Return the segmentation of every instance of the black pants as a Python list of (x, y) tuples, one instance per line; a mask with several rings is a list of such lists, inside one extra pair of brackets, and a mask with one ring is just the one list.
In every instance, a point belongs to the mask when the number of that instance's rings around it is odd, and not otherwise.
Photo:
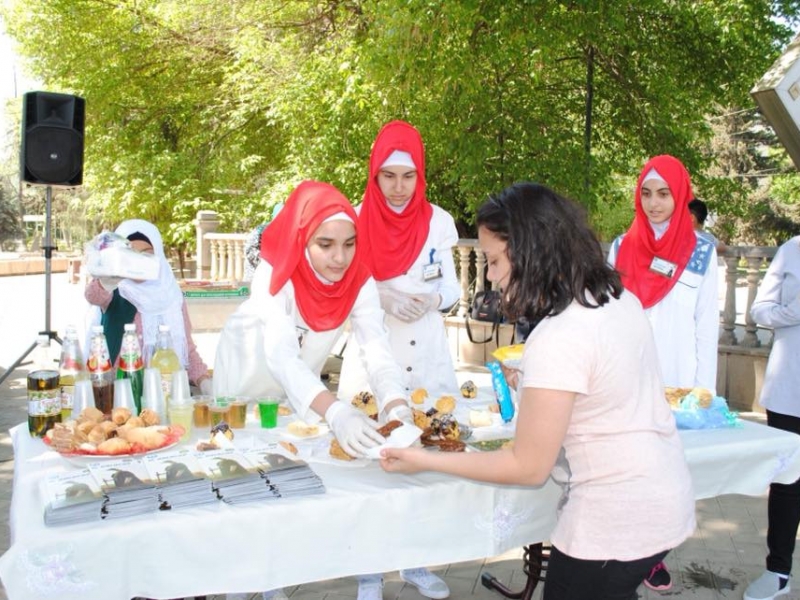
[[(800, 521), (800, 479), (792, 484), (784, 484), (774, 483), (770, 485), (768, 504), (768, 530), (767, 537), (768, 555), (766, 561), (767, 570), (777, 573), (789, 575), (791, 571), (795, 541)], [(769, 426), (800, 435), (800, 418), (773, 412), (767, 410), (767, 421)]]
[(636, 590), (657, 563), (661, 562), (668, 553), (668, 550), (649, 557), (627, 562), (612, 560), (583, 560), (569, 557), (552, 546), (546, 573), (546, 580), (544, 586), (543, 600), (630, 600), (637, 597)]

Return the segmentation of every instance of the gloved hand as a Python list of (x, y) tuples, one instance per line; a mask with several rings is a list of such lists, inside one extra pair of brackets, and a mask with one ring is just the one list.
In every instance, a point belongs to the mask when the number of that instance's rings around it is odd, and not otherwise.
[(412, 409), (406, 404), (394, 406), (386, 415), (386, 422), (397, 420), (409, 424), (414, 424)]
[(100, 284), (106, 291), (113, 292), (119, 285), (123, 278), (115, 277), (100, 277), (99, 280)]
[(385, 312), (403, 321), (410, 322), (417, 320), (424, 314), (421, 304), (415, 300), (413, 296), (400, 291), (388, 288), (384, 288), (379, 290), (381, 305)]
[(353, 407), (341, 401), (335, 401), (326, 411), (325, 418), (339, 443), (345, 452), (354, 456), (361, 456), (365, 454), (367, 449), (377, 446), (385, 442), (385, 438), (376, 431), (378, 424)]
[(202, 395), (213, 395), (213, 380), (210, 376), (201, 381), (199, 387)]
[(438, 310), (441, 302), (441, 295), (437, 292), (433, 292), (433, 293), (417, 294), (411, 296), (421, 309), (423, 314), (430, 311)]

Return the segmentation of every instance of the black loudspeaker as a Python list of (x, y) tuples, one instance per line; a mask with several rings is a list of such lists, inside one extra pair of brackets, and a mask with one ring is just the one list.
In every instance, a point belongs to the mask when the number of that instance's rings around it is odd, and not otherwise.
[(85, 99), (72, 95), (44, 92), (30, 92), (23, 95), (20, 165), (20, 176), (23, 181), (33, 184), (71, 187), (81, 185), (83, 172), (85, 105)]

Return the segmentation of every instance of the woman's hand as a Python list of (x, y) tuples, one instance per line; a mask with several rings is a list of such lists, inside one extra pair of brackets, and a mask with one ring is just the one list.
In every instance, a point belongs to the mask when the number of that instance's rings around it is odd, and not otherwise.
[(380, 463), (382, 468), (387, 472), (404, 473), (409, 474), (427, 470), (427, 463), (431, 453), (421, 448), (386, 448), (381, 451), (381, 458)]
[(516, 390), (519, 382), (520, 369), (511, 368), (507, 367), (500, 363), (501, 369), (508, 385), (513, 389)]

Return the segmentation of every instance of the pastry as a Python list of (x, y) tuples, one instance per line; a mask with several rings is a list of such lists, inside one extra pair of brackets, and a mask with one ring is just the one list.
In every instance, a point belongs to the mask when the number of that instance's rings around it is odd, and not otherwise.
[(698, 400), (701, 408), (707, 408), (710, 406), (713, 399), (713, 395), (711, 391), (705, 388), (700, 387), (696, 387), (692, 389), (691, 394), (695, 396)]
[(469, 422), (472, 427), (483, 427), (492, 425), (492, 413), (488, 410), (470, 410), (469, 415)]
[[(293, 411), (292, 410), (291, 408), (285, 405), (279, 405), (278, 410), (278, 415), (281, 416), (287, 416), (291, 415)], [(256, 406), (257, 410), (258, 406)]]
[(477, 387), (475, 383), (470, 380), (463, 382), (460, 388), (461, 395), (465, 398), (472, 399), (477, 396)]
[(434, 408), (432, 408), (427, 411), (423, 411), (416, 409), (412, 409), (412, 415), (414, 420), (414, 424), (421, 429), (425, 429), (430, 427), (432, 418), (440, 413)]
[(354, 396), (351, 402), (357, 409), (376, 421), (378, 417), (378, 407), (374, 395), (369, 392), (360, 392)]
[(679, 406), (682, 399), (684, 397), (691, 392), (692, 392), (692, 388), (685, 388), (665, 387), (665, 396), (670, 406), (675, 408)]
[(344, 450), (336, 439), (334, 438), (331, 442), (329, 450), (329, 453), (332, 457), (340, 460), (349, 461), (355, 460), (355, 458), (346, 452)]
[(143, 421), (145, 426), (157, 425), (160, 421), (159, 415), (151, 409), (143, 409), (138, 417)]
[(298, 454), (298, 450), (296, 446), (290, 442), (286, 441), (279, 441), (279, 445), (283, 447), (285, 449), (292, 454), (296, 455)]
[(112, 410), (111, 416), (111, 420), (117, 425), (122, 425), (126, 423), (131, 417), (132, 413), (128, 408), (124, 407), (117, 407)]
[(385, 438), (389, 437), (394, 430), (402, 426), (404, 424), (398, 420), (393, 420), (388, 422), (376, 430)]
[(79, 416), (79, 421), (88, 421), (99, 422), (104, 419), (104, 414), (100, 410), (95, 407), (90, 406), (83, 409)]
[(456, 405), (456, 401), (454, 397), (445, 395), (446, 396), (442, 396), (436, 401), (435, 406), (438, 411), (444, 413), (450, 413), (454, 410)]
[(316, 425), (308, 424), (303, 421), (294, 421), (288, 424), (287, 429), (288, 432), (297, 437), (311, 437), (317, 435), (319, 432), (319, 427)]
[(101, 454), (111, 454), (109, 455), (118, 454), (129, 453), (131, 449), (131, 444), (127, 441), (119, 437), (115, 437), (102, 442), (97, 447), (97, 452)]
[(410, 396), (411, 400), (414, 404), (423, 404), (425, 399), (429, 397), (427, 390), (424, 388), (417, 388), (412, 392)]

